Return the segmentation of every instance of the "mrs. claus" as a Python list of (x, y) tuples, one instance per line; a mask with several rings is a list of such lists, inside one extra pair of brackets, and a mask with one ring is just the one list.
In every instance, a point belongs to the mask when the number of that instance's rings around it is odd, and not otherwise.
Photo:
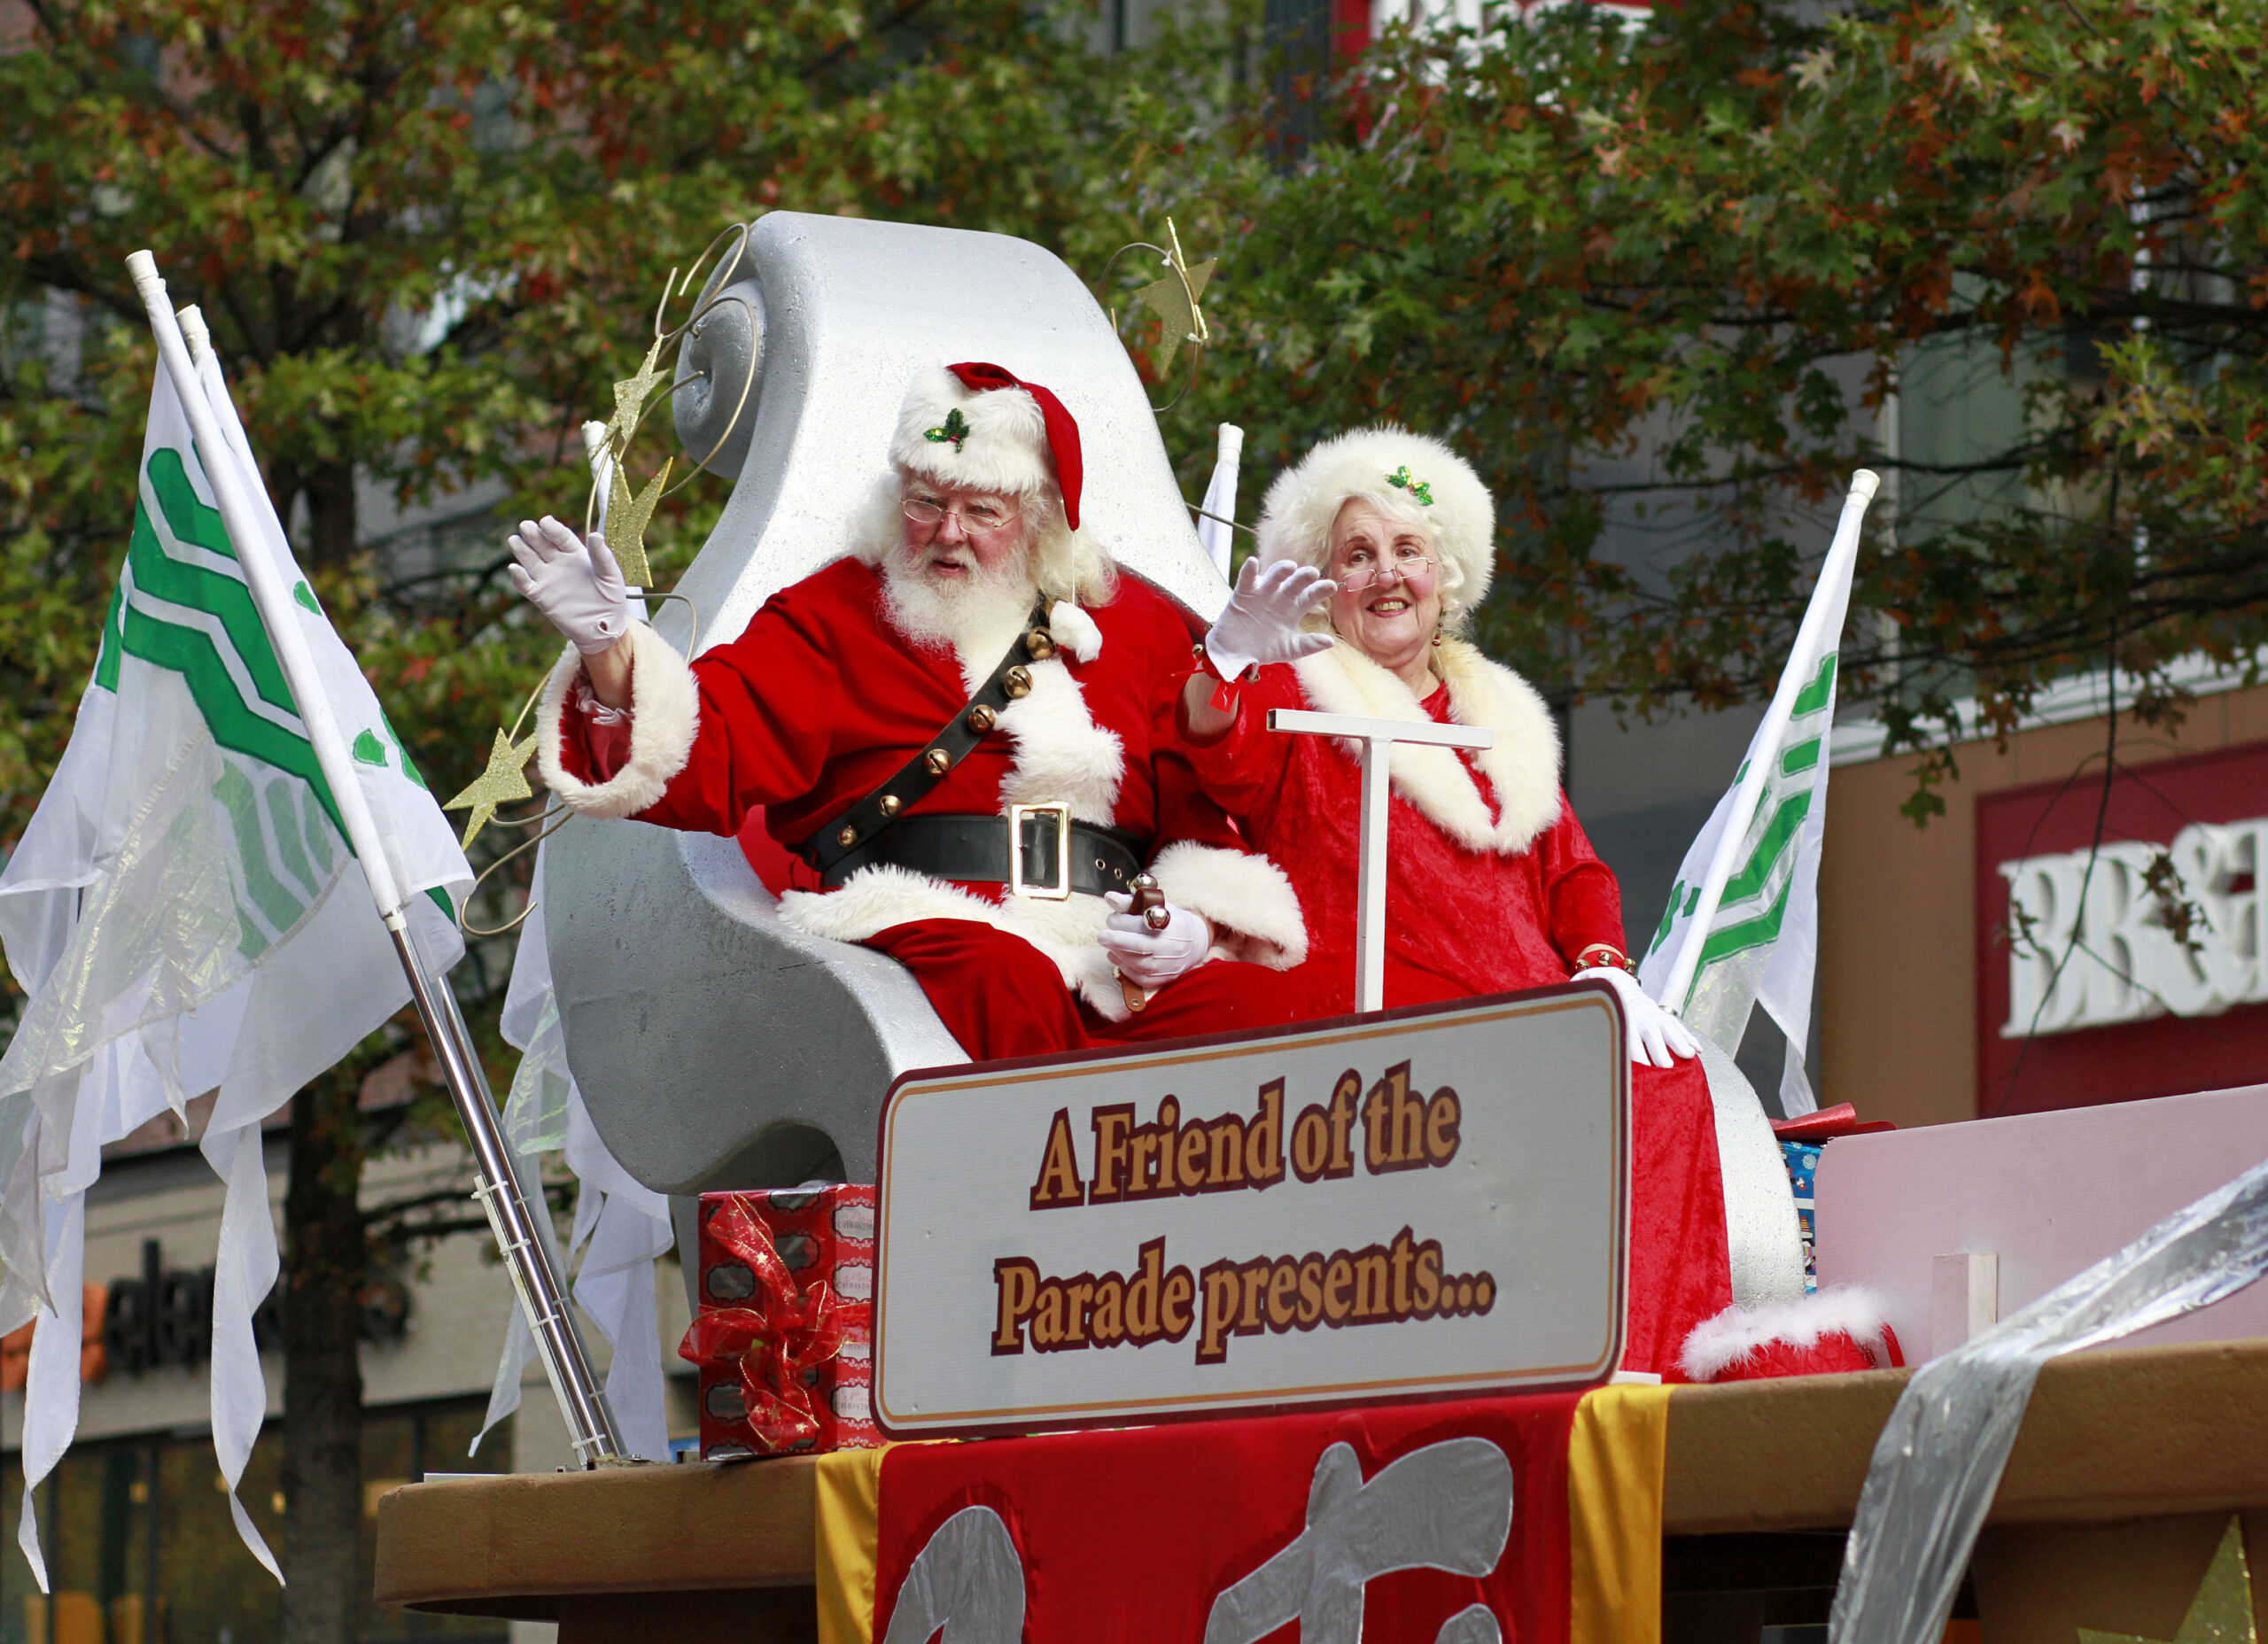
[(1394, 750), (1389, 829), (1385, 1003), (1390, 1008), (1601, 977), (1620, 995), (1631, 1032), (1633, 1177), (1627, 1369), (1675, 1375), (1679, 1349), (1690, 1329), (1731, 1302), (1723, 1194), (1710, 1098), (1690, 1033), (1639, 990), (1629, 969), (1617, 881), (1592, 850), (1561, 789), (1559, 739), (1549, 710), (1531, 685), (1457, 636), (1487, 589), (1493, 569), (1494, 502), (1472, 468), (1439, 441), (1387, 425), (1344, 434), (1318, 446), (1270, 488), (1256, 554), (1207, 640), (1181, 697), (1183, 729), (1200, 784), (1291, 879), (1306, 916), (1310, 954), (1301, 972), (1318, 1015), (1353, 1009), (1360, 772), (1353, 755), (1331, 738), (1270, 733), (1266, 710), (1278, 707), (1489, 728), (1495, 746), (1476, 754), (1407, 743)]

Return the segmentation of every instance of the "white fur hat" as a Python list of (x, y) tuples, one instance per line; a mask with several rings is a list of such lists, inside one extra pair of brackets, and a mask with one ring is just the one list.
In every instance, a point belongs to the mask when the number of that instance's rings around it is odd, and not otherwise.
[(1493, 575), (1494, 505), (1490, 494), (1472, 466), (1440, 440), (1389, 423), (1343, 433), (1319, 443), (1270, 485), (1257, 533), (1262, 562), (1288, 559), (1322, 570), (1329, 567), (1332, 530), (1341, 507), (1350, 499), (1363, 498), (1394, 516), (1427, 528), (1442, 562), (1441, 585), (1445, 614), (1454, 620), (1480, 602)]
[(1025, 383), (998, 366), (967, 363), (921, 370), (908, 389), (891, 443), (891, 459), (902, 469), (948, 485), (1030, 497), (1055, 486), (1064, 504), (1067, 524), (1077, 529), (1082, 472), (1076, 423), (1052, 393), (1037, 384)]

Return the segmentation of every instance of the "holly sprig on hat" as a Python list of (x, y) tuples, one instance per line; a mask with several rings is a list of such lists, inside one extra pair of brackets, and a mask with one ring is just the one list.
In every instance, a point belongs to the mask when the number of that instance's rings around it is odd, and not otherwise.
[(1434, 505), (1428, 482), (1412, 478), (1406, 463), (1386, 477), (1386, 482), (1391, 486), (1407, 491), (1421, 506), (1429, 507)]
[(925, 438), (933, 443), (951, 443), (958, 455), (963, 449), (963, 443), (971, 431), (960, 408), (956, 407), (950, 409), (943, 425), (925, 430)]

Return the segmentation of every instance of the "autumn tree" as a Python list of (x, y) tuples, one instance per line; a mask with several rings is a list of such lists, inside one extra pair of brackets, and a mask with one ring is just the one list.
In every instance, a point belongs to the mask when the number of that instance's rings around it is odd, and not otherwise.
[[(1584, 6), (1493, 14), (1483, 31), (1394, 29), (1339, 78), (1327, 130), (1285, 169), (1255, 128), (1180, 206), (1230, 247), (1200, 405), (1247, 424), (1262, 469), (1325, 431), (1383, 415), (1444, 432), (1479, 460), (1500, 498), (1500, 577), (1481, 624), (1488, 642), (1565, 689), (1605, 693), (1639, 708), (1726, 704), (1769, 692), (1851, 469), (1867, 464), (1889, 478), (1853, 601), (1845, 694), (1874, 700), (1899, 745), (1926, 747), (1949, 732), (1953, 701), (1973, 693), (1990, 728), (2008, 729), (2047, 680), (2109, 661), (2135, 677), (2143, 715), (2179, 712), (2165, 664), (2193, 652), (2249, 663), (2268, 632), (2268, 164), (2259, 14), (2237, 0), (1960, 0), (1799, 15), (1752, 3), (1659, 6), (1643, 27)], [(1915, 814), (1927, 816), (1943, 755), (1923, 764)]]
[[(1016, 0), (750, 0), (664, 6), (27, 0), (28, 29), (0, 62), (0, 209), (13, 330), (0, 381), (0, 841), (13, 839), (61, 748), (124, 539), (150, 356), (121, 259), (142, 244), (211, 320), (274, 490), (335, 613), (437, 788), (460, 783), (554, 646), (509, 595), (492, 551), (407, 586), (363, 546), (372, 485), (408, 502), (487, 486), (500, 519), (581, 507), (574, 430), (640, 354), (664, 276), (727, 227), (776, 208), (853, 212), (1024, 235), (1100, 284), (1111, 253), (1175, 217), (1192, 254), (1222, 259), (1208, 299), (1215, 342), (1160, 426), (1196, 495), (1219, 420), (1247, 429), (1247, 496), (1316, 436), (1385, 415), (1442, 433), (1475, 459), (1500, 497), (1499, 573), (1481, 637), (1547, 684), (1651, 707), (1730, 704), (1770, 688), (1848, 470), (1864, 462), (1892, 477), (1854, 596), (1845, 694), (1871, 697), (1906, 744), (1926, 745), (1962, 694), (2005, 728), (2045, 681), (2112, 657), (2144, 681), (2148, 711), (2179, 710), (2163, 669), (2187, 652), (2249, 660), (2262, 641), (2268, 469), (2260, 27), (2241, 0), (1969, 0), (1815, 13), (1725, 0), (1661, 7), (1642, 26), (1582, 6), (1492, 15), (1480, 31), (1398, 28), (1334, 64), (1304, 37), (1287, 73), (1249, 4), (1195, 7), (1154, 46), (1099, 58), (1082, 9), (1039, 12)], [(350, 1078), (303, 1095), (296, 1111), (290, 1250), (292, 1462), (288, 1639), (343, 1638), (357, 1513), (351, 1478), (325, 1474), (355, 1405), (353, 1339), (332, 1293), (368, 1263)], [(704, 480), (672, 500), (653, 532), (665, 580), (698, 543), (722, 488)], [(1100, 294), (1117, 304), (1156, 271), (1126, 260)]]

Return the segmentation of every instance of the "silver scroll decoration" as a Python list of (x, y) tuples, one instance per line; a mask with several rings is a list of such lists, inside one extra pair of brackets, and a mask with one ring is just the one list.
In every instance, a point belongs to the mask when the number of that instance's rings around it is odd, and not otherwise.
[(1020, 1644), (1027, 1606), (1022, 1558), (1004, 1520), (990, 1507), (971, 1506), (951, 1515), (929, 1538), (903, 1581), (883, 1644), (926, 1644), (943, 1627), (943, 1644)]
[[(1432, 1568), (1479, 1578), (1496, 1568), (1509, 1538), (1513, 1506), (1513, 1471), (1502, 1449), (1486, 1438), (1465, 1437), (1431, 1445), (1394, 1462), (1364, 1484), (1357, 1454), (1345, 1443), (1334, 1443), (1319, 1456), (1310, 1489), (1305, 1529), (1289, 1545), (1217, 1597), (1208, 1617), (1204, 1644), (1253, 1644), (1297, 1618), (1302, 1644), (1359, 1644), (1365, 1585), (1374, 1578), (1401, 1569)], [(1501, 1632), (1487, 1609), (1475, 1604), (1451, 1618), (1438, 1635), (1441, 1644), (1498, 1644)]]

